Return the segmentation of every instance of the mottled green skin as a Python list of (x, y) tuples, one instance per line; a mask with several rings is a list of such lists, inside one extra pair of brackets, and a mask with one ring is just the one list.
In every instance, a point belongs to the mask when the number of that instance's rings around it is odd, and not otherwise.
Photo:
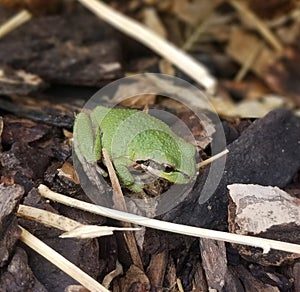
[(74, 126), (74, 140), (75, 152), (81, 162), (85, 161), (89, 163), (94, 163), (101, 159), (101, 149), (105, 148), (108, 152), (116, 170), (117, 175), (123, 185), (135, 192), (142, 191), (143, 185), (135, 182), (128, 168), (133, 165), (138, 161), (145, 161), (149, 160), (154, 161), (160, 165), (166, 164), (172, 166), (174, 171), (168, 171), (158, 170), (155, 174), (172, 182), (183, 184), (187, 182), (196, 174), (195, 147), (176, 135), (164, 122), (141, 111), (129, 109), (109, 109), (98, 105), (89, 115), (85, 113), (81, 113), (77, 115)]

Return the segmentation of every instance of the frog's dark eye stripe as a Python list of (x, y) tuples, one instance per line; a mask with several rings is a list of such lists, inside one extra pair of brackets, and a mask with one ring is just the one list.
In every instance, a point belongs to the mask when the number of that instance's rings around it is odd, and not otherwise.
[(136, 160), (135, 162), (140, 165), (149, 166), (150, 162), (150, 160)]
[[(147, 160), (138, 160), (135, 162), (143, 167), (150, 169), (148, 168), (150, 168), (154, 170), (161, 171), (168, 174), (174, 172), (181, 172), (178, 170), (173, 166), (165, 163), (161, 164), (153, 160), (149, 159)], [(186, 174), (182, 173), (184, 176), (188, 176)]]

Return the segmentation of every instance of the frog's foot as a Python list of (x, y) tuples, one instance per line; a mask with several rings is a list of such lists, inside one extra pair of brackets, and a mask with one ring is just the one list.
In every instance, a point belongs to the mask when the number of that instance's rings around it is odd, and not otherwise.
[(143, 184), (135, 183), (134, 184), (126, 186), (129, 190), (135, 193), (139, 193), (143, 191), (144, 184), (143, 186)]
[(129, 164), (127, 159), (120, 158), (114, 160), (114, 166), (117, 174), (122, 185), (133, 192), (141, 192), (143, 189), (143, 184), (135, 182), (134, 178), (128, 169), (127, 165)]

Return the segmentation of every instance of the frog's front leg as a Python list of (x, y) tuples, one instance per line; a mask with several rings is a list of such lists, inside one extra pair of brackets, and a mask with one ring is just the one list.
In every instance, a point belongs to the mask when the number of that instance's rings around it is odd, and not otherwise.
[(136, 183), (133, 176), (132, 175), (128, 169), (128, 165), (131, 163), (128, 163), (128, 159), (126, 158), (116, 158), (118, 159), (114, 159), (113, 162), (116, 172), (122, 184), (130, 190), (137, 193), (143, 191), (143, 184)]
[(76, 117), (74, 125), (74, 146), (75, 152), (78, 158), (82, 164), (86, 163), (96, 163), (101, 157), (101, 151), (102, 147), (101, 142), (101, 136), (100, 129), (97, 125), (93, 125), (89, 115), (85, 113), (81, 112)]

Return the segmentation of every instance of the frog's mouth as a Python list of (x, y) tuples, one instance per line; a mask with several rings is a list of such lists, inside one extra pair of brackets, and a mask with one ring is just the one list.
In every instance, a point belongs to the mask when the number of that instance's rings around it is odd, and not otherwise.
[(169, 164), (163, 163), (159, 163), (153, 160), (149, 159), (147, 160), (139, 160), (135, 161), (137, 165), (145, 171), (146, 171), (158, 177), (162, 177), (162, 173), (167, 174), (177, 173), (182, 175), (185, 179), (189, 180), (191, 178), (187, 174), (183, 172), (178, 170), (173, 166)]

